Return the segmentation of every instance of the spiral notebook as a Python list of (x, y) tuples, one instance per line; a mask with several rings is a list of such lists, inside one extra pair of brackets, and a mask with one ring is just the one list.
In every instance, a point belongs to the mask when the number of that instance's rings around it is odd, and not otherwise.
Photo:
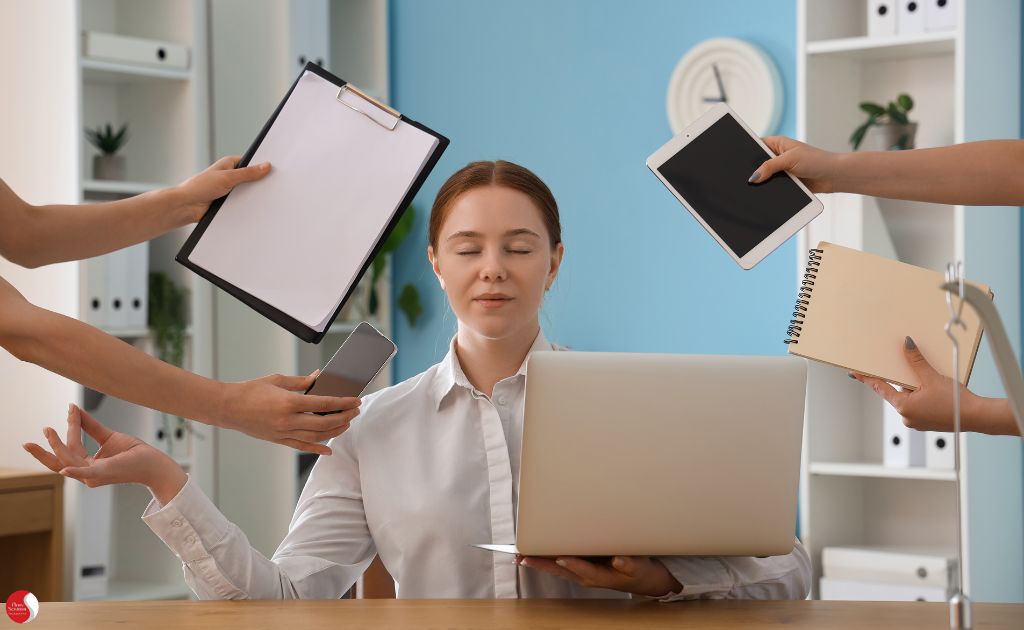
[[(821, 241), (816, 249), (810, 250), (806, 271), (802, 279), (787, 341), (789, 353), (883, 379), (891, 383), (912, 389), (919, 387), (919, 380), (905, 359), (902, 348), (906, 337), (911, 336), (928, 362), (943, 375), (952, 376), (953, 343), (944, 329), (951, 316), (945, 293), (939, 287), (946, 282), (942, 273)], [(967, 305), (961, 316), (967, 328), (955, 328), (955, 334), (960, 348), (958, 378), (963, 384), (968, 382), (982, 336), (981, 318)], [(990, 287), (970, 282), (991, 297)], [(954, 307), (959, 307), (959, 298), (954, 298)]]

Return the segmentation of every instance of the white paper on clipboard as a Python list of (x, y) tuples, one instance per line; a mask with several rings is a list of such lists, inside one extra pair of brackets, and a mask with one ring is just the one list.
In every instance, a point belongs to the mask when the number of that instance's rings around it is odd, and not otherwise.
[(229, 195), (190, 254), (189, 260), (319, 332), (324, 330), (390, 221), (439, 141), (433, 136), (401, 120), (390, 130), (396, 118), (349, 91), (342, 91), (342, 99), (362, 111), (356, 111), (338, 100), (339, 87), (310, 71), (303, 74), (249, 163), (272, 162), (272, 172), (259, 182), (241, 185)]

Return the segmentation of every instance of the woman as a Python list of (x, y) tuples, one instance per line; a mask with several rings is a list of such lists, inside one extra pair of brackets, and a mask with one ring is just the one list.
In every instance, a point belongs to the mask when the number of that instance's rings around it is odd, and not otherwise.
[[(758, 183), (783, 170), (799, 178), (816, 193), (848, 192), (881, 197), (947, 204), (1016, 206), (1024, 204), (1024, 140), (1000, 140), (976, 142), (937, 148), (905, 151), (833, 153), (784, 137), (768, 137), (763, 140), (777, 156), (764, 162), (750, 177), (750, 183)], [(940, 375), (923, 357), (912, 338), (906, 337), (903, 346), (904, 356), (919, 378), (922, 385), (915, 391), (900, 391), (881, 379), (853, 373), (849, 376), (869, 386), (900, 413), (909, 427), (920, 430), (953, 431), (953, 379)], [(1020, 435), (1008, 400), (978, 396), (961, 385), (961, 417), (963, 430), (998, 435)]]
[[(361, 421), (333, 441), (334, 455), (319, 459), (299, 500), (288, 533), (271, 561), (259, 555), (171, 460), (132, 437), (111, 432), (76, 408), (69, 415), (68, 448), (50, 428), (47, 434), (54, 456), (35, 446), (33, 452), (46, 466), (91, 485), (131, 482), (148, 485), (155, 498), (142, 518), (184, 562), (187, 581), (200, 598), (338, 598), (352, 585), (377, 553), (399, 584), (399, 595), (412, 598), (627, 597), (627, 593), (672, 599), (708, 597), (804, 598), (811, 578), (808, 556), (799, 541), (790, 555), (772, 558), (615, 558), (609, 567), (574, 558), (515, 558), (470, 547), (473, 542), (512, 539), (521, 439), (526, 361), (531, 352), (553, 349), (539, 328), (538, 313), (545, 292), (555, 280), (564, 254), (556, 203), (547, 186), (526, 168), (501, 161), (472, 163), (454, 174), (440, 189), (430, 215), (428, 259), (459, 323), (445, 360), (409, 380), (365, 398)], [(88, 459), (81, 447), (80, 425), (102, 445), (96, 459)]]
[[(329, 453), (327, 447), (318, 443), (340, 434), (354, 415), (357, 399), (302, 396), (315, 377), (289, 377), (274, 375), (246, 382), (228, 384), (204, 378), (161, 361), (89, 325), (31, 304), (10, 284), (0, 276), (0, 346), (20, 360), (30, 362), (96, 390), (138, 404), (212, 425), (239, 430), (258, 438), (316, 453)], [(29, 205), (0, 180), (0, 255), (12, 262), (30, 268), (93, 257), (157, 237), (168, 231), (200, 220), (214, 199), (224, 196), (237, 185), (263, 178), (270, 170), (269, 163), (235, 169), (239, 156), (228, 156), (175, 187), (117, 201), (79, 206)], [(325, 417), (307, 412), (348, 410)]]

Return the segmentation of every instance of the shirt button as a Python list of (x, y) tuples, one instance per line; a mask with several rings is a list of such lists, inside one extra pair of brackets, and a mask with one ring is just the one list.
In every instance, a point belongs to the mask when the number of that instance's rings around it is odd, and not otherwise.
[(172, 526), (175, 527), (181, 527), (182, 523), (183, 522), (179, 519), (174, 519), (176, 520), (172, 521)]
[(497, 401), (499, 405), (503, 406), (506, 404), (507, 400), (504, 396), (500, 397), (499, 397)]
[(195, 536), (191, 535), (190, 535), (186, 538), (186, 542), (189, 544), (195, 544), (196, 540)]

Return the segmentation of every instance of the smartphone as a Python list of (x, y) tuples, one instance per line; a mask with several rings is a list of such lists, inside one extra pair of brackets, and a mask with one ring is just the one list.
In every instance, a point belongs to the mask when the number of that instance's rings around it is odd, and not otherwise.
[[(361, 322), (342, 344), (323, 368), (314, 383), (305, 393), (315, 395), (342, 397), (358, 397), (373, 379), (394, 355), (398, 349), (393, 342), (367, 322)], [(333, 412), (315, 412), (322, 416)]]

